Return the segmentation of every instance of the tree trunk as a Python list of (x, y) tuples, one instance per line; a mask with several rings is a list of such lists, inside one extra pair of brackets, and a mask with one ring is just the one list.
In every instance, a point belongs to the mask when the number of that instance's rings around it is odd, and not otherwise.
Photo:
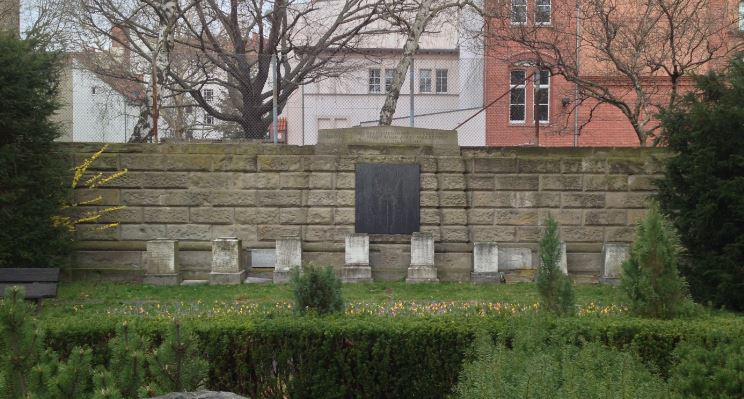
[[(411, 63), (412, 59), (419, 47), (419, 42), (428, 22), (432, 18), (431, 7), (433, 0), (424, 0), (417, 11), (416, 18), (412, 27), (408, 34), (406, 42), (403, 48), (403, 54), (396, 67), (390, 89), (391, 90), (387, 90), (385, 102), (380, 112), (379, 125), (383, 126), (387, 126), (391, 125), (393, 116), (395, 112), (402, 85), (404, 83), (405, 75)], [(384, 85), (384, 75), (382, 82)], [(409, 78), (414, 79), (414, 75)]]

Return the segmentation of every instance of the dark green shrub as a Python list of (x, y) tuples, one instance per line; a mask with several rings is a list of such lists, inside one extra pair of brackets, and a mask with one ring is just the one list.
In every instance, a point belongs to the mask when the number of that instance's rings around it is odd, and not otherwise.
[(712, 73), (695, 78), (699, 92), (686, 96), (679, 110), (662, 113), (662, 126), (670, 149), (675, 155), (668, 159), (664, 179), (659, 182), (659, 199), (662, 209), (669, 216), (680, 233), (682, 243), (688, 251), (689, 259), (680, 265), (681, 271), (689, 283), (691, 293), (696, 300), (742, 311), (744, 305), (744, 62), (735, 59), (725, 74)]
[(140, 335), (132, 332), (127, 322), (124, 322), (117, 332), (116, 336), (109, 342), (110, 354), (109, 370), (111, 371), (111, 377), (114, 383), (109, 383), (107, 379), (102, 376), (98, 382), (107, 384), (102, 390), (113, 387), (121, 397), (129, 399), (137, 399), (139, 389), (143, 384), (145, 377), (145, 350), (149, 347), (149, 343), (143, 340)]
[(716, 398), (725, 399), (744, 398), (744, 339), (740, 336), (727, 341), (713, 343), (684, 341), (678, 345), (674, 352), (676, 362), (670, 373), (670, 386), (686, 398)]
[(623, 265), (621, 287), (630, 299), (631, 311), (635, 314), (647, 317), (664, 318), (671, 318), (678, 314), (685, 300), (685, 282), (679, 275), (677, 267), (680, 248), (676, 233), (660, 213), (657, 205), (653, 204), (650, 208), (648, 214), (638, 226), (635, 240), (630, 251), (630, 257)]
[(546, 224), (544, 233), (539, 245), (539, 250), (540, 264), (537, 271), (536, 284), (541, 300), (541, 306), (548, 311), (560, 315), (569, 315), (575, 313), (575, 302), (572, 284), (570, 280), (561, 270), (559, 266), (561, 255), (561, 244), (556, 221), (549, 214)]
[(295, 309), (300, 313), (312, 312), (319, 314), (328, 314), (342, 311), (344, 306), (343, 299), (341, 295), (341, 280), (336, 276), (332, 267), (323, 267), (310, 266), (305, 268), (304, 273), (300, 273), (299, 268), (294, 270), (291, 281), (295, 302)]
[(28, 392), (28, 377), (33, 367), (38, 363), (42, 346), (42, 332), (35, 328), (31, 320), (33, 308), (30, 304), (24, 302), (24, 290), (20, 287), (10, 287), (6, 289), (4, 298), (0, 303), (0, 368), (3, 372), (2, 388), (0, 392), (0, 398), (5, 399), (23, 398)]
[(598, 343), (586, 343), (581, 346), (546, 344), (535, 346), (535, 341), (525, 345), (519, 342), (521, 338), (517, 336), (511, 350), (502, 344), (495, 345), (487, 334), (482, 334), (477, 337), (469, 360), (465, 362), (457, 385), (454, 390), (454, 398), (465, 399), (528, 398), (605, 398), (609, 397), (624, 398), (669, 398), (668, 388), (661, 378), (650, 372), (633, 354), (610, 349)]
[(71, 250), (71, 238), (68, 230), (53, 222), (68, 191), (64, 179), (65, 168), (58, 156), (53, 156), (53, 141), (59, 134), (58, 129), (49, 119), (59, 106), (56, 102), (59, 64), (57, 55), (44, 52), (34, 40), (19, 40), (7, 34), (0, 33), (0, 227), (0, 267), (58, 267), (64, 265)]

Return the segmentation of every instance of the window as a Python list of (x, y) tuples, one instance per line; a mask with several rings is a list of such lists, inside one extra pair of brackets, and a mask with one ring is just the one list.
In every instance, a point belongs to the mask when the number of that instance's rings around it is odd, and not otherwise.
[(381, 69), (369, 69), (369, 76), (368, 85), (369, 89), (368, 89), (370, 93), (381, 93)]
[(204, 99), (207, 103), (211, 103), (213, 101), (214, 95), (214, 90), (212, 89), (203, 89), (202, 91), (202, 95)]
[(391, 89), (395, 71), (394, 69), (385, 69), (385, 90), (387, 93)]
[(535, 24), (546, 24), (546, 25), (551, 23), (551, 0), (536, 0), (535, 19)]
[(527, 20), (527, 0), (512, 0), (511, 17), (511, 24), (526, 24)]
[(432, 69), (419, 69), (419, 92), (425, 93), (424, 92), (428, 93), (432, 92)]
[(526, 95), (525, 88), (525, 71), (521, 70), (513, 70), (510, 75), (510, 103), (509, 118), (510, 122), (519, 122), (521, 123), (525, 122), (525, 99)]
[(739, 31), (744, 32), (744, 1), (739, 2)]
[(549, 122), (549, 107), (550, 85), (550, 70), (540, 70), (535, 73), (534, 79), (535, 99), (535, 118), (540, 122)]
[(91, 89), (91, 94), (95, 95), (97, 92), (97, 86), (92, 86)]
[(214, 124), (214, 117), (211, 115), (205, 115), (204, 120), (204, 125), (206, 125), (210, 126)]
[(446, 93), (448, 90), (448, 69), (436, 69), (436, 93)]

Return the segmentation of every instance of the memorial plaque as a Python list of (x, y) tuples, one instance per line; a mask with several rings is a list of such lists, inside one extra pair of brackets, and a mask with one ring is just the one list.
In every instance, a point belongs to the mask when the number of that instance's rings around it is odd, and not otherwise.
[(356, 233), (381, 234), (411, 234), (420, 230), (420, 175), (419, 164), (356, 164), (356, 176), (355, 229)]

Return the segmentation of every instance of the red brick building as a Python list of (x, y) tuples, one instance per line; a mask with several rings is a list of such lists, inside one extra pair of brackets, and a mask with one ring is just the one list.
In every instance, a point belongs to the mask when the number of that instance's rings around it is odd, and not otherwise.
[[(640, 140), (629, 118), (617, 106), (598, 102), (595, 98), (579, 93), (581, 87), (561, 76), (568, 70), (583, 81), (597, 84), (612, 93), (613, 97), (631, 106), (630, 112), (636, 112), (636, 121), (646, 130), (656, 125), (653, 115), (659, 107), (666, 107), (671, 97), (671, 78), (660, 62), (643, 59), (649, 65), (633, 64), (633, 59), (619, 61), (625, 64), (637, 65), (642, 74), (636, 84), (642, 85), (645, 96), (639, 97), (631, 79), (617, 72), (616, 66), (599, 47), (605, 44), (602, 21), (590, 21), (584, 9), (580, 15), (573, 0), (507, 0), (503, 9), (494, 9), (485, 41), (484, 98), (486, 108), (486, 144), (493, 146), (640, 146)], [(700, 66), (683, 59), (694, 73), (702, 73), (711, 68), (720, 68), (741, 44), (744, 37), (744, 2), (732, 4), (725, 0), (704, 0), (708, 5), (707, 12), (696, 11), (689, 16), (698, 24), (704, 21), (706, 32), (688, 31), (689, 41), (705, 39), (699, 49), (680, 41), (679, 47), (690, 48), (689, 59), (704, 61)], [(667, 55), (664, 40), (652, 41), (659, 32), (658, 25), (638, 25), (637, 31), (633, 29), (640, 19), (630, 18), (627, 25), (611, 32), (622, 38), (624, 28), (627, 36), (622, 43), (617, 40), (615, 54), (654, 58), (662, 61)], [(632, 0), (612, 2), (623, 12), (622, 17), (637, 9)], [(691, 88), (691, 79), (685, 74), (677, 80), (678, 93)], [(638, 43), (648, 48), (642, 52), (624, 51), (623, 44), (631, 48)], [(638, 98), (644, 98), (642, 112), (633, 109)], [(582, 16), (577, 30), (577, 14)], [(600, 38), (594, 43), (592, 34)], [(557, 65), (570, 65), (563, 69)]]

